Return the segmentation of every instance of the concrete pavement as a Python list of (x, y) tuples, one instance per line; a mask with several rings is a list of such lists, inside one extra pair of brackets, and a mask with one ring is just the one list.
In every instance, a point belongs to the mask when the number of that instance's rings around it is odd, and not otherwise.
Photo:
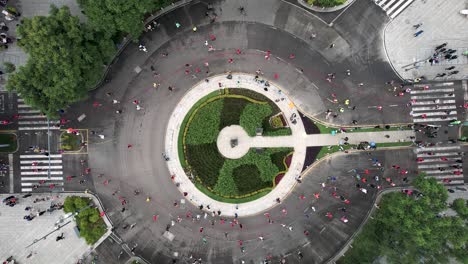
[[(387, 25), (384, 31), (384, 43), (390, 62), (401, 77), (405, 79), (414, 79), (421, 76), (425, 76), (429, 80), (433, 80), (438, 73), (449, 73), (444, 69), (453, 65), (459, 73), (454, 75), (437, 78), (437, 80), (455, 80), (468, 78), (468, 57), (461, 54), (468, 49), (468, 37), (466, 33), (467, 18), (459, 13), (461, 9), (466, 9), (467, 0), (449, 0), (445, 1), (429, 0), (427, 1), (415, 1), (404, 11)], [(427, 61), (434, 52), (436, 46), (446, 42), (448, 43), (446, 48), (456, 50), (457, 59), (451, 60), (442, 59), (439, 63), (432, 65)], [(414, 38), (413, 34), (420, 30), (425, 31), (419, 36)], [(414, 29), (413, 25), (423, 23), (418, 29)]]

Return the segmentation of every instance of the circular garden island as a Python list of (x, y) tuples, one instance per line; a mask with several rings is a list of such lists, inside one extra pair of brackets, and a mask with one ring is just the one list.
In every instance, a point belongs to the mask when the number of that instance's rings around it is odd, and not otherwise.
[[(180, 127), (178, 144), (179, 159), (183, 168), (198, 189), (211, 198), (218, 201), (230, 203), (238, 203), (249, 202), (267, 194), (276, 186), (287, 171), (293, 154), (293, 148), (270, 148), (260, 149), (250, 148), (246, 155), (238, 159), (230, 159), (223, 156), (219, 150), (217, 144), (218, 135), (223, 128), (233, 125), (240, 125), (251, 138), (257, 135), (266, 136), (276, 136), (291, 135), (291, 130), (277, 105), (265, 96), (252, 90), (239, 88), (230, 88), (216, 91), (207, 95), (197, 102), (189, 111)], [(230, 147), (235, 147), (236, 141), (232, 139)]]

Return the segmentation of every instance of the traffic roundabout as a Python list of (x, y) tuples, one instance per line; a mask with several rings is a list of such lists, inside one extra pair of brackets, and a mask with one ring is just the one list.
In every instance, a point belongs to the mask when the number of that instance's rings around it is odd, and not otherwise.
[(293, 139), (305, 136), (305, 131), (294, 103), (274, 84), (257, 76), (241, 73), (214, 76), (200, 82), (187, 92), (175, 108), (168, 123), (166, 138), (166, 152), (169, 157), (168, 168), (180, 191), (199, 207), (208, 206), (220, 211), (226, 216), (258, 214), (272, 207), (292, 190), (302, 170), (305, 157), (305, 146), (301, 146), (300, 141)]

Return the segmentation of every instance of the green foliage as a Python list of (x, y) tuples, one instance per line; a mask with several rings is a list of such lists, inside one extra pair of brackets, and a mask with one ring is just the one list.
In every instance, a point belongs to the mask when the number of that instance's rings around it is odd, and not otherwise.
[(224, 105), (222, 110), (220, 120), (221, 118), (219, 130), (220, 129), (222, 129), (228, 126), (233, 125), (239, 125), (240, 120), (240, 116), (246, 105), (249, 104), (249, 101), (241, 99), (235, 98), (230, 98), (228, 97), (224, 99)]
[(91, 199), (90, 198), (75, 196), (69, 196), (65, 198), (64, 203), (64, 212), (68, 213), (73, 212), (75, 212), (81, 209), (86, 207), (91, 203)]
[(31, 105), (52, 117), (57, 117), (56, 111), (82, 99), (86, 98), (88, 90), (93, 87), (102, 76), (104, 63), (109, 59), (107, 56), (115, 50), (108, 50), (111, 45), (111, 40), (102, 39), (82, 25), (77, 17), (71, 16), (68, 7), (57, 8), (52, 6), (49, 16), (36, 16), (31, 19), (25, 18), (17, 29), (18, 34), (21, 39), (19, 46), (29, 54), (29, 59), (25, 66), (20, 67), (16, 73), (10, 76), (7, 85), (8, 90), (20, 93), (27, 104)]
[[(67, 213), (76, 212), (79, 210), (81, 210), (75, 217), (77, 225), (80, 231), (80, 236), (84, 238), (89, 245), (93, 244), (106, 232), (107, 228), (103, 220), (100, 216), (98, 208), (92, 207), (88, 207), (91, 203), (91, 199), (86, 197), (73, 196), (69, 196), (65, 198), (64, 205), (64, 211)], [(82, 209), (86, 207), (89, 208)]]
[(468, 203), (465, 199), (459, 198), (457, 199), (455, 199), (452, 204), (452, 209), (456, 211), (459, 216), (465, 220), (467, 220), (468, 218)]
[(412, 182), (417, 190), (421, 191), (422, 195), (417, 197), (404, 194), (400, 192), (394, 192), (383, 196), (380, 203), (380, 207), (373, 219), (369, 221), (352, 245), (353, 247), (337, 263), (370, 263), (380, 256), (386, 256), (388, 263), (419, 263), (422, 259), (426, 263), (448, 263), (448, 257), (454, 256), (461, 260), (466, 257), (466, 245), (468, 238), (468, 229), (460, 217), (438, 217), (439, 213), (446, 209), (447, 190), (433, 178), (427, 179), (422, 175)]
[(267, 104), (249, 104), (245, 106), (245, 107), (240, 117), (240, 124), (246, 131), (249, 136), (256, 136), (256, 129), (262, 127), (262, 123), (265, 118), (271, 115), (272, 111), (271, 106)]
[(17, 150), (17, 138), (15, 134), (7, 133), (0, 133), (0, 144), (4, 144), (9, 146), (1, 147), (0, 148), (0, 152), (5, 153), (9, 153), (13, 152)]
[(4, 62), (4, 66), (6, 74), (7, 73), (11, 73), (15, 71), (16, 70), (16, 66), (13, 63), (9, 62)]
[(283, 123), (282, 119), (280, 115), (278, 115), (271, 118), (271, 123), (269, 123), (273, 126), (271, 127), (278, 128), (285, 126), (283, 124)]
[(280, 172), (282, 171), (286, 171), (287, 169), (284, 163), (284, 159), (288, 156), (289, 152), (290, 154), (293, 150), (293, 148), (288, 149), (284, 148), (285, 150), (275, 152), (271, 154), (271, 160), (274, 165), (276, 165), (276, 166)]
[(107, 228), (104, 222), (100, 216), (98, 208), (87, 208), (79, 213), (76, 217), (76, 221), (80, 230), (80, 236), (84, 238), (88, 244), (92, 245), (100, 239), (105, 233)]
[(346, 0), (307, 0), (308, 4), (313, 5), (324, 7), (333, 7), (339, 5), (340, 5), (346, 2)]
[(140, 36), (144, 29), (144, 22), (145, 14), (149, 13), (166, 5), (169, 1), (140, 0), (138, 1), (106, 0), (101, 1), (89, 0), (78, 0), (78, 3), (86, 15), (90, 26), (97, 31), (104, 32), (110, 37), (121, 33), (128, 34), (135, 40)]
[(193, 171), (194, 175), (197, 175), (203, 184), (208, 187), (213, 188), (216, 184), (219, 172), (224, 163), (224, 158), (219, 152), (217, 147), (216, 142), (213, 142), (209, 144), (191, 145), (187, 145), (187, 159), (188, 163)]
[(60, 138), (61, 142), (61, 149), (63, 150), (67, 150), (71, 151), (78, 150), (80, 149), (81, 137), (78, 135), (77, 135), (70, 133), (63, 133)]
[(234, 169), (232, 173), (232, 177), (234, 181), (237, 188), (239, 194), (246, 194), (254, 192), (260, 189), (268, 188), (273, 186), (272, 181), (266, 181), (268, 182), (263, 181), (260, 177), (260, 172), (257, 166), (251, 164), (246, 165), (242, 165)]
[(198, 111), (194, 114), (192, 119), (189, 124), (188, 130), (186, 136), (186, 144), (206, 144), (210, 143), (215, 142), (217, 138), (219, 133), (220, 119), (221, 111), (223, 107), (223, 99), (219, 99), (212, 102), (210, 102), (198, 109)]

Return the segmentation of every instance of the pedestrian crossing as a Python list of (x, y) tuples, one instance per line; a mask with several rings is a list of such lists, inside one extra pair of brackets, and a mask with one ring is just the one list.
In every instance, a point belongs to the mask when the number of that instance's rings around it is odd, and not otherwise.
[(21, 192), (28, 192), (37, 191), (41, 192), (48, 191), (63, 191), (64, 188), (62, 158), (62, 154), (51, 154), (47, 156), (43, 154), (34, 154), (30, 155), (20, 155), (20, 165), (21, 187)]
[(455, 89), (448, 87), (440, 88), (440, 86), (432, 86), (424, 84), (425, 85), (415, 85), (413, 90), (411, 90), (411, 102), (412, 109), (411, 113), (414, 123), (447, 122), (457, 119), (457, 109), (455, 97)]
[[(17, 99), (18, 117), (18, 130), (28, 131), (29, 130), (57, 130), (61, 128), (58, 126), (61, 122), (58, 120), (53, 120), (47, 121), (47, 117), (38, 110), (32, 108), (25, 103), (23, 99), (18, 97)], [(50, 127), (47, 126), (49, 122)]]
[(460, 146), (438, 146), (434, 147), (416, 148), (416, 153), (418, 160), (418, 170), (426, 174), (426, 177), (431, 177), (446, 185), (453, 185), (464, 184), (462, 157), (463, 154)]
[(378, 6), (382, 8), (385, 13), (392, 19), (396, 17), (397, 16), (409, 6), (414, 0), (374, 0), (374, 1)]

